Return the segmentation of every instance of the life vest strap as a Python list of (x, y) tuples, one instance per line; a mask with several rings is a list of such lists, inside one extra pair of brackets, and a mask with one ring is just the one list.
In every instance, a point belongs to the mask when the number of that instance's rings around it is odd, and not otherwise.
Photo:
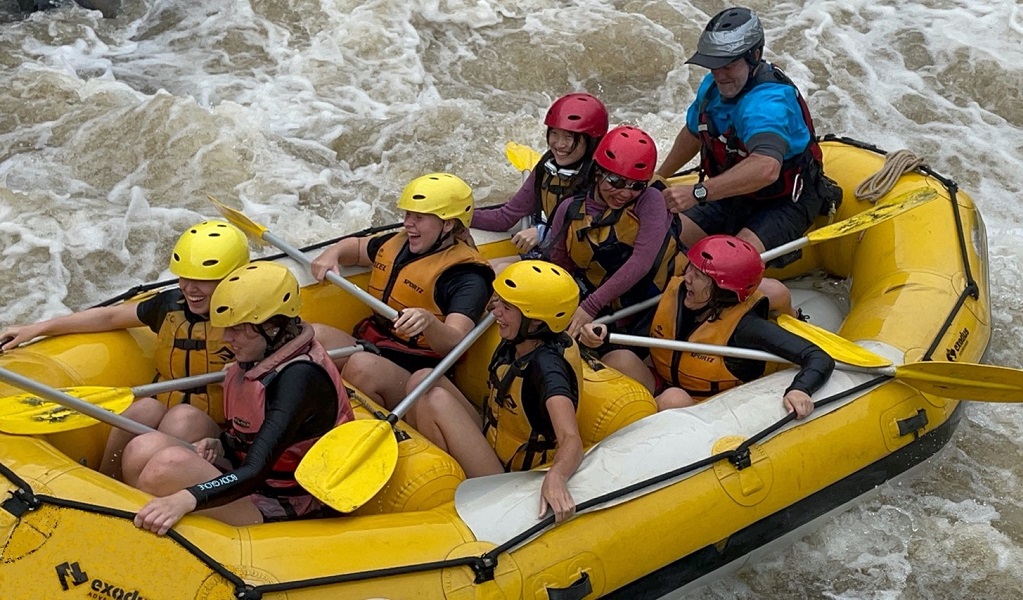
[(175, 338), (173, 344), (175, 348), (188, 351), (206, 350), (206, 341), (204, 340), (185, 339)]

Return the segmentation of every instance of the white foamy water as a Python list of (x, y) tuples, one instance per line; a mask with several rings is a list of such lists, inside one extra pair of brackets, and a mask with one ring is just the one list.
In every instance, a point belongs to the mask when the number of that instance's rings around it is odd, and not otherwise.
[[(407, 180), (429, 171), (450, 169), (473, 185), (480, 204), (502, 201), (520, 180), (502, 157), (505, 140), (542, 144), (542, 116), (553, 97), (579, 88), (599, 94), (612, 110), (612, 123), (632, 122), (650, 131), (666, 152), (704, 71), (684, 64), (704, 23), (725, 3), (660, 0), (546, 2), (537, 0), (207, 0), (124, 0), (125, 14), (110, 21), (66, 1), (56, 10), (20, 18), (14, 0), (0, 0), (0, 324), (27, 322), (88, 306), (143, 281), (169, 277), (165, 259), (179, 231), (211, 212), (205, 193), (240, 203), (249, 215), (298, 245), (397, 220), (393, 200)], [(994, 328), (989, 361), (1021, 367), (1023, 244), (1019, 199), (1023, 193), (1023, 11), (1014, 0), (837, 1), (752, 2), (768, 28), (767, 58), (783, 67), (802, 89), (816, 117), (818, 132), (853, 136), (889, 150), (909, 148), (975, 198), (989, 226)], [(1023, 473), (1023, 406), (974, 404), (950, 446), (912, 482), (888, 486), (816, 532), (696, 594), (703, 598), (953, 599), (1018, 597), (1023, 583), (1023, 516), (1019, 479)]]

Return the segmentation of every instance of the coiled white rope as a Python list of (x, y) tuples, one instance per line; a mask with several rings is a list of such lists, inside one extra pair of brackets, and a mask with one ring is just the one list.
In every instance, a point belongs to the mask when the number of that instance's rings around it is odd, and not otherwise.
[(899, 180), (903, 174), (915, 170), (922, 164), (923, 160), (915, 155), (912, 151), (904, 149), (887, 154), (882, 168), (859, 184), (854, 192), (857, 199), (869, 201), (875, 203), (889, 192)]

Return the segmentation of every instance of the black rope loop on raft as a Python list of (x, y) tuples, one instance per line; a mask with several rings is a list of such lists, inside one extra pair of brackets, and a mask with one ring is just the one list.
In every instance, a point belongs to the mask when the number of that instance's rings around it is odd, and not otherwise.
[[(169, 530), (166, 535), (235, 587), (235, 598), (241, 600), (259, 600), (266, 594), (292, 591), (315, 587), (341, 584), (464, 566), (470, 568), (475, 576), (474, 583), (481, 584), (494, 579), (500, 556), (554, 524), (554, 516), (550, 515), (505, 543), (479, 556), (462, 557), (444, 560), (278, 583), (253, 586), (244, 582), (241, 578), (173, 529)], [(782, 427), (793, 419), (795, 415), (791, 413), (781, 420), (750, 438), (736, 449), (722, 452), (690, 464), (581, 503), (577, 507), (578, 512), (612, 501), (708, 466), (721, 460), (730, 460), (748, 451), (749, 447)], [(4, 464), (0, 462), (0, 473), (18, 487), (10, 494), (32, 504), (33, 509), (45, 504), (134, 521), (135, 514), (126, 511), (34, 493), (29, 485)], [(821, 407), (889, 380), (889, 376), (882, 376), (817, 401), (814, 407)]]
[[(480, 584), (494, 579), (500, 555), (510, 550), (554, 524), (554, 516), (550, 515), (505, 543), (478, 557), (466, 557), (395, 567), (272, 584), (251, 586), (173, 529), (167, 532), (167, 536), (235, 587), (235, 597), (241, 600), (260, 600), (264, 594), (291, 591), (308, 588), (354, 582), (462, 566), (468, 566), (475, 575), (474, 583)], [(737, 457), (747, 455), (751, 446), (767, 437), (794, 419), (794, 413), (790, 413), (779, 421), (751, 437), (735, 449), (718, 453), (701, 460), (581, 503), (575, 508), (579, 512), (615, 500), (726, 459), (734, 463)], [(28, 484), (0, 462), (0, 473), (17, 486), (11, 496), (26, 499), (34, 509), (44, 503), (119, 518), (134, 520), (135, 513), (44, 495), (35, 495)], [(890, 380), (890, 376), (882, 376), (815, 402), (816, 409)]]

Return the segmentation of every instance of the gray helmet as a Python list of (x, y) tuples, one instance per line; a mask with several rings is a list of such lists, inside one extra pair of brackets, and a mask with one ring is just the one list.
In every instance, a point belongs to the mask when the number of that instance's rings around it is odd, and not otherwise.
[(685, 62), (699, 65), (709, 69), (718, 69), (754, 51), (763, 47), (765, 38), (762, 25), (756, 14), (748, 8), (736, 7), (723, 10), (712, 18), (699, 38), (697, 52)]

